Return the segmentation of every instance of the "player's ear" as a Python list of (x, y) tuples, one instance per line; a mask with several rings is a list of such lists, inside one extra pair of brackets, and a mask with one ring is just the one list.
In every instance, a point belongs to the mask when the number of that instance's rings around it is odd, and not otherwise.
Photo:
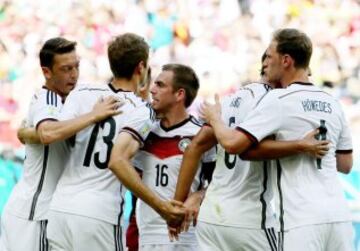
[(292, 66), (294, 64), (294, 60), (293, 59), (290, 55), (286, 54), (282, 56), (282, 62), (283, 64), (286, 68)]
[(141, 75), (142, 77), (145, 73), (146, 70), (147, 72), (147, 66), (145, 62), (144, 61), (140, 61), (137, 66), (135, 70), (137, 74)]
[(43, 74), (46, 79), (50, 79), (52, 76), (52, 72), (50, 68), (48, 67), (41, 67)]
[(177, 101), (185, 100), (183, 101), (185, 102), (186, 97), (186, 93), (185, 89), (181, 88), (177, 90), (176, 93)]

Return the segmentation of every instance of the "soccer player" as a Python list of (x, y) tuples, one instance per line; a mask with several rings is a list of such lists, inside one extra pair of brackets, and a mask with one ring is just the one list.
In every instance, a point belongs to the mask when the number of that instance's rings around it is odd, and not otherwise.
[[(241, 156), (230, 154), (220, 145), (218, 145), (218, 155), (212, 182), (209, 186), (204, 200), (201, 206), (196, 233), (202, 250), (277, 250), (277, 246), (274, 214), (270, 202), (273, 196), (270, 163), (266, 161), (245, 161), (241, 158), (255, 158), (251, 151)], [(275, 87), (274, 81), (269, 84), (255, 83), (248, 85), (229, 96), (224, 98), (221, 105), (223, 111), (222, 118), (230, 127), (234, 127), (235, 123), (243, 121), (245, 117), (270, 90)], [(204, 126), (185, 152), (183, 161), (177, 185), (175, 199), (183, 201), (187, 196), (191, 182), (194, 176), (199, 158), (208, 148), (216, 144), (217, 140), (211, 127)], [(284, 156), (301, 152), (308, 152), (314, 154), (322, 152), (324, 142), (317, 142), (312, 139), (313, 134), (309, 134), (306, 139), (292, 142), (275, 142), (271, 140), (263, 140), (262, 145), (260, 159), (266, 159)]]
[[(132, 207), (129, 218), (129, 224), (126, 230), (126, 246), (128, 249), (128, 251), (138, 251), (139, 247), (139, 243), (138, 242), (139, 236), (138, 229), (136, 221), (136, 216), (135, 211), (137, 198), (131, 194), (131, 201)], [(148, 71), (146, 78), (143, 83), (138, 90), (138, 94), (143, 100), (148, 101), (149, 101), (149, 92), (151, 81), (151, 69), (149, 66)], [(137, 170), (141, 176), (141, 170), (137, 169)]]
[(309, 64), (312, 52), (312, 45), (310, 39), (301, 31), (294, 29), (280, 29), (274, 33), (272, 40), (267, 50), (264, 65), (265, 76), (270, 81), (279, 82), (285, 89), (278, 89), (268, 93), (242, 123), (236, 122), (236, 129), (229, 128), (221, 121), (219, 104), (213, 105), (205, 105), (204, 114), (214, 130), (217, 139), (227, 152), (240, 154), (269, 135), (275, 135), (277, 140), (295, 140), (301, 138), (305, 132), (314, 128), (319, 128), (319, 137), (331, 141), (329, 152), (320, 161), (303, 154), (277, 159), (276, 164), (276, 186), (278, 197), (276, 203), (280, 227), (280, 250), (307, 250), (311, 251), (354, 250), (353, 243), (353, 231), (351, 223), (351, 218), (338, 177), (337, 171), (345, 173), (350, 172), (352, 165), (352, 146), (350, 132), (340, 105), (334, 98), (309, 82), (307, 77)]
[(64, 99), (77, 83), (79, 62), (76, 52), (76, 43), (59, 37), (46, 41), (40, 51), (40, 62), (45, 80), (45, 86), (33, 96), (26, 121), (27, 126), (37, 128), (38, 136), (35, 130), (29, 133), (36, 134), (36, 140), (46, 145), (36, 144), (25, 144), (26, 156), (23, 174), (19, 182), (14, 189), (3, 214), (1, 224), (1, 244), (5, 250), (13, 251), (34, 250), (46, 250), (47, 246), (46, 239), (46, 228), (49, 206), (52, 195), (60, 175), (61, 175), (68, 151), (68, 147), (65, 142), (50, 144), (57, 140), (66, 139), (81, 129), (108, 116), (115, 114), (114, 110), (116, 103), (111, 102), (106, 104), (105, 109), (99, 107), (77, 119), (60, 122), (53, 122), (59, 119), (59, 114), (62, 108)]
[[(201, 126), (193, 116), (189, 115), (186, 109), (189, 107), (196, 96), (199, 86), (199, 82), (195, 73), (190, 67), (179, 64), (167, 64), (162, 67), (162, 71), (156, 79), (150, 90), (152, 97), (152, 106), (160, 120), (154, 126), (140, 151), (134, 157), (134, 165), (142, 170), (142, 181), (165, 201), (173, 198), (183, 153), (193, 137), (200, 130)], [(171, 242), (168, 237), (168, 231), (166, 222), (151, 208), (139, 199), (137, 207), (137, 221), (139, 230), (140, 238), (139, 250), (144, 251), (158, 250), (167, 251), (183, 250), (186, 251), (195, 251), (199, 250), (193, 227), (187, 232), (182, 234), (177, 242)], [(195, 179), (191, 186), (192, 197), (187, 203), (191, 203), (191, 206), (199, 207), (203, 192), (198, 190), (203, 187), (202, 183), (209, 174), (204, 174), (204, 172), (213, 170), (215, 155), (215, 147), (203, 156), (202, 161), (202, 168), (199, 168)]]
[[(143, 38), (131, 33), (127, 33), (116, 37), (108, 46), (108, 56), (111, 69), (114, 76), (112, 82), (103, 86), (83, 86), (76, 89), (68, 96), (61, 114), (61, 119), (71, 119), (88, 112), (99, 97), (104, 97), (115, 95), (125, 101), (121, 109), (123, 113), (109, 118), (87, 128), (76, 134), (65, 168), (54, 193), (50, 208), (48, 230), (48, 237), (51, 250), (124, 250), (122, 238), (123, 234), (122, 225), (123, 215), (124, 193), (125, 189), (107, 167), (115, 139), (125, 134), (136, 142), (143, 142), (151, 128), (153, 119), (153, 111), (135, 93), (140, 83), (143, 83), (148, 69), (148, 61), (149, 47)], [(163, 215), (169, 218), (183, 217), (183, 212), (175, 207), (169, 202), (158, 200), (157, 206)]]

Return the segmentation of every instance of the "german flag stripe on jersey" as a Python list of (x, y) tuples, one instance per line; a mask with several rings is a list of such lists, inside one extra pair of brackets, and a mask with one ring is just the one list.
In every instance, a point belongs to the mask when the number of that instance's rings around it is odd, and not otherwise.
[(192, 136), (185, 136), (165, 137), (161, 137), (156, 134), (151, 132), (148, 137), (145, 144), (143, 149), (142, 150), (151, 154), (155, 155), (158, 159), (163, 159), (171, 157), (178, 155), (182, 155), (184, 153), (181, 149), (180, 144), (181, 140), (186, 139), (190, 139), (190, 140), (194, 137)]

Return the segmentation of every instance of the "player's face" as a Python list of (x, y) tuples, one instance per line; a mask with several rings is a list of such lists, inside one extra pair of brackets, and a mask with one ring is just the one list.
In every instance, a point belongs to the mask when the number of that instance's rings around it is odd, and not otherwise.
[(176, 101), (176, 92), (174, 92), (172, 84), (173, 78), (173, 72), (171, 71), (162, 71), (155, 80), (153, 85), (151, 85), (150, 92), (152, 96), (152, 106), (154, 110), (158, 113), (162, 113), (169, 109)]
[(67, 96), (71, 90), (75, 88), (79, 75), (79, 59), (75, 51), (73, 51), (68, 53), (55, 55), (53, 61), (53, 65), (51, 69), (46, 67), (46, 71), (45, 76), (47, 79), (47, 81), (56, 92), (62, 96)]
[(281, 56), (276, 50), (277, 43), (273, 40), (270, 45), (267, 49), (266, 51), (266, 55), (265, 59), (263, 63), (264, 75), (265, 80), (268, 82), (272, 83), (276, 83), (280, 81), (282, 72), (281, 57)]

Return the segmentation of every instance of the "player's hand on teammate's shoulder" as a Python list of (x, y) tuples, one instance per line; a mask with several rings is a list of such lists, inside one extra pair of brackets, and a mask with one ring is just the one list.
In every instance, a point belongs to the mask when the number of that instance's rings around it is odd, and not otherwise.
[(221, 121), (221, 106), (218, 94), (215, 94), (215, 104), (212, 104), (206, 101), (203, 102), (200, 108), (199, 114), (200, 118), (210, 124), (211, 124), (212, 121), (220, 119)]
[(95, 121), (98, 122), (107, 118), (111, 116), (117, 115), (123, 112), (119, 109), (124, 105), (124, 101), (117, 97), (113, 96), (108, 96), (104, 98), (102, 97), (101, 96), (95, 104), (92, 111), (93, 112), (95, 117)]
[(305, 136), (301, 141), (302, 147), (303, 147), (305, 152), (311, 156), (316, 158), (320, 158), (324, 157), (327, 153), (329, 149), (330, 140), (318, 140), (314, 137), (319, 133), (319, 129), (314, 129)]

